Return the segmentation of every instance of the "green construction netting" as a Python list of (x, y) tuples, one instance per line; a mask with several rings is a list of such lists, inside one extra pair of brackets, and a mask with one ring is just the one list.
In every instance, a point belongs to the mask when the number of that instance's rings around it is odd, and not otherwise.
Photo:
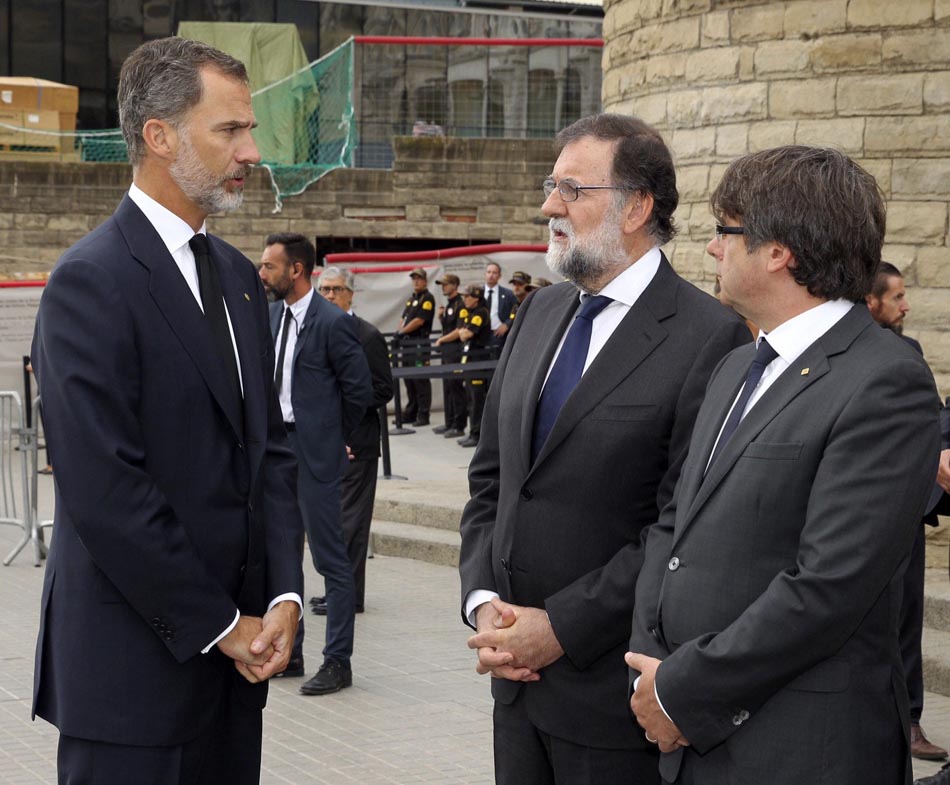
[[(255, 61), (273, 62), (265, 47), (262, 54), (242, 57), (250, 66), (253, 108), (259, 125), (254, 133), (262, 158), (261, 165), (269, 171), (275, 193), (276, 209), (280, 209), (283, 198), (301, 193), (313, 182), (335, 168), (351, 166), (357, 137), (353, 103), (353, 43), (351, 39), (321, 58), (255, 90), (255, 78), (268, 77), (267, 69), (252, 70)], [(3, 146), (12, 152), (38, 153), (67, 160), (95, 162), (127, 162), (127, 151), (120, 130), (55, 132), (32, 130), (21, 139), (25, 144)], [(234, 52), (234, 39), (224, 40), (200, 30), (189, 30), (189, 37), (200, 38), (240, 58), (241, 52)], [(288, 27), (283, 25), (222, 25), (236, 27)], [(0, 122), (0, 128), (23, 131), (28, 129), (15, 129)], [(276, 38), (270, 45), (280, 45)]]

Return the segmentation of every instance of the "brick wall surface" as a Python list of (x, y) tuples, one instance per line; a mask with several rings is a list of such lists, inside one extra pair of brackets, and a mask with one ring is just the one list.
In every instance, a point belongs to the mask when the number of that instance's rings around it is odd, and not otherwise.
[(950, 0), (605, 0), (603, 101), (605, 110), (638, 115), (662, 131), (677, 161), (681, 203), (676, 217), (682, 232), (666, 250), (680, 272), (710, 290), (716, 272), (711, 259), (703, 256), (713, 223), (707, 199), (729, 161), (746, 153), (791, 142), (838, 147), (856, 159), (878, 179), (889, 205), (885, 256), (904, 271), (911, 308), (906, 332), (920, 339), (944, 396), (950, 394), (950, 249), (948, 241), (948, 207), (950, 203)]

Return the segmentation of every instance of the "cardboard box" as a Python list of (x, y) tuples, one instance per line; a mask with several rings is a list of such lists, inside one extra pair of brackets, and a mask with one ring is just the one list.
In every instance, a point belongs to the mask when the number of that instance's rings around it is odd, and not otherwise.
[(79, 88), (33, 77), (18, 77), (0, 76), (0, 110), (13, 110), (30, 111), (45, 110), (68, 113), (74, 115), (78, 112), (79, 96)]
[(4, 126), (11, 126), (22, 127), (22, 112), (0, 108), (0, 145), (6, 146), (19, 145), (23, 143), (23, 135), (22, 131)]

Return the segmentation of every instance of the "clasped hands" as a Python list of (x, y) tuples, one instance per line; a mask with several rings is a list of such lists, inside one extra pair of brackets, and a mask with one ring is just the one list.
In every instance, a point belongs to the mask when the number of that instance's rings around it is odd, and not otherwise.
[(300, 607), (294, 601), (282, 601), (269, 610), (263, 617), (241, 615), (236, 626), (217, 644), (220, 650), (234, 661), (236, 669), (248, 682), (257, 683), (266, 680), (287, 668), (300, 615)]
[(476, 625), (477, 633), (468, 639), (468, 647), (477, 650), (478, 660), (475, 670), (480, 674), (490, 674), (494, 677), (524, 682), (538, 681), (541, 677), (540, 670), (560, 658), (564, 652), (556, 636), (545, 611), (538, 608), (519, 606), (507, 603), (497, 598), (478, 606), (476, 613)]
[(681, 746), (689, 746), (689, 742), (666, 714), (658, 702), (655, 687), (655, 676), (661, 660), (639, 653), (627, 652), (624, 660), (630, 668), (641, 673), (635, 692), (630, 699), (630, 705), (639, 725), (644, 729), (648, 741), (657, 744), (661, 752), (671, 752)]

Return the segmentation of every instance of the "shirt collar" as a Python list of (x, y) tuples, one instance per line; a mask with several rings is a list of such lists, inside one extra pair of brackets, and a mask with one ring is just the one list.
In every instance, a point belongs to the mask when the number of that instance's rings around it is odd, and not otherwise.
[(313, 287), (307, 293), (292, 305), (288, 306), (285, 303), (285, 307), (289, 307), (295, 321), (299, 324), (301, 323), (308, 309), (314, 293)]
[(756, 342), (757, 346), (764, 336), (771, 346), (786, 363), (791, 364), (810, 346), (825, 334), (842, 318), (847, 314), (854, 305), (852, 301), (844, 299), (839, 299), (824, 302), (786, 321), (767, 334), (760, 330)]
[(608, 283), (599, 293), (625, 305), (629, 307), (634, 304), (653, 279), (659, 267), (662, 258), (659, 248), (655, 246)]
[[(173, 255), (185, 245), (196, 233), (187, 222), (152, 198), (133, 183), (130, 187), (128, 193), (129, 197), (140, 209), (155, 229), (169, 253)], [(206, 234), (206, 225), (204, 221), (197, 232)]]

